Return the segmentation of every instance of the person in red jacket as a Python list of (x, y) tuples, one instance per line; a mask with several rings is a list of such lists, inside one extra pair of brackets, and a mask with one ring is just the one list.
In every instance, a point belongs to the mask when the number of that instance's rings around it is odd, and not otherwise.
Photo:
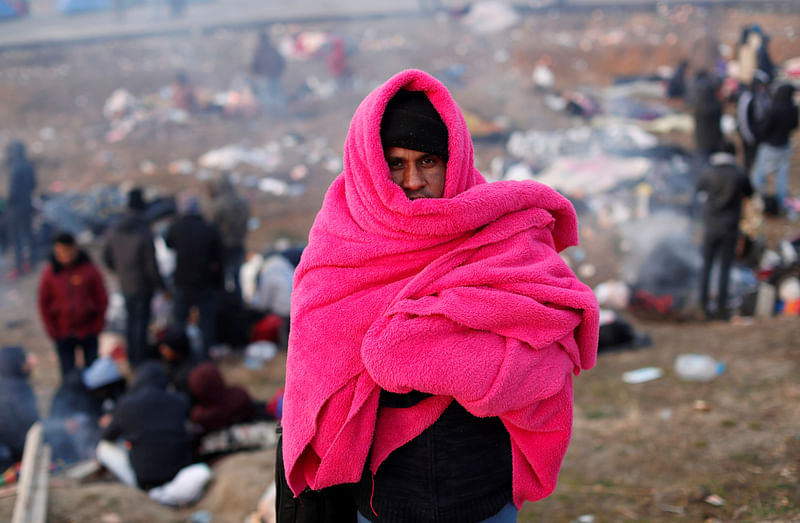
[(201, 427), (204, 433), (221, 429), (234, 424), (252, 420), (255, 413), (253, 402), (246, 390), (238, 386), (231, 386), (226, 384), (217, 366), (210, 362), (206, 362), (195, 367), (189, 374), (188, 383), (193, 403), (190, 413), (190, 420)]
[(104, 326), (107, 303), (107, 292), (100, 272), (84, 251), (78, 248), (74, 237), (68, 233), (60, 233), (54, 238), (53, 251), (49, 263), (42, 273), (38, 294), (39, 312), (48, 335), (55, 341), (60, 363), (62, 379), (75, 367), (75, 351), (79, 345), (82, 350), (85, 369), (98, 357), (98, 335)]

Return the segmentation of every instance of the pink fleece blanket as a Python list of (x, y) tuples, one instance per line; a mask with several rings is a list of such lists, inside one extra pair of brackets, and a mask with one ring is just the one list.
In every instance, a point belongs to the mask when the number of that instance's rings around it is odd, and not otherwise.
[[(511, 435), (514, 503), (544, 498), (553, 490), (572, 430), (572, 375), (595, 364), (598, 331), (597, 304), (592, 292), (576, 278), (556, 253), (577, 242), (577, 221), (571, 204), (555, 191), (534, 182), (500, 182), (487, 184), (473, 165), (472, 143), (462, 114), (444, 85), (420, 70), (401, 71), (369, 95), (356, 110), (345, 144), (344, 170), (329, 188), (295, 277), (283, 417), (284, 460), (289, 484), (294, 492), (359, 480), (368, 455), (373, 473), (393, 450), (411, 440), (432, 424), (454, 399), (476, 416), (498, 416)], [(379, 137), (380, 120), (389, 99), (400, 89), (425, 91), (450, 131), (444, 198), (408, 200), (400, 187), (392, 184)], [(401, 393), (415, 389), (435, 395), (407, 409), (377, 408), (380, 389)]]

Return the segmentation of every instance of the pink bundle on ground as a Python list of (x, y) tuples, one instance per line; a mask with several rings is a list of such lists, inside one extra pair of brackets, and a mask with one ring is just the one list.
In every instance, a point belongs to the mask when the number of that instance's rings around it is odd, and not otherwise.
[[(558, 251), (577, 243), (577, 223), (571, 203), (554, 191), (536, 182), (499, 182), (488, 185), (474, 166), (471, 140), (464, 119), (446, 87), (423, 71), (407, 70), (395, 76), (364, 99), (353, 118), (345, 146), (344, 171), (329, 188), (295, 277), (283, 420), (284, 458), (288, 482), (294, 492), (359, 480), (371, 448), (370, 467), (374, 472), (389, 453), (427, 429), (454, 399), (474, 415), (499, 417), (509, 432), (512, 444), (514, 504), (543, 498), (553, 490), (570, 435), (572, 422), (572, 375), (595, 365), (598, 325), (596, 300), (590, 289), (578, 281), (558, 255)], [(381, 119), (388, 100), (400, 89), (425, 91), (449, 129), (449, 151), (444, 198), (411, 200), (391, 181), (379, 134)], [(401, 393), (416, 390), (435, 394), (410, 409), (383, 408), (377, 413), (380, 389)]]

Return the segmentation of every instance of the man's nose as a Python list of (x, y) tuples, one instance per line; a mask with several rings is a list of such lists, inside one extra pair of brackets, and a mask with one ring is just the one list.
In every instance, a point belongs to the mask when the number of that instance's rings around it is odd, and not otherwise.
[(403, 188), (411, 190), (417, 190), (424, 186), (424, 179), (420, 171), (417, 167), (412, 165), (405, 170), (403, 176)]

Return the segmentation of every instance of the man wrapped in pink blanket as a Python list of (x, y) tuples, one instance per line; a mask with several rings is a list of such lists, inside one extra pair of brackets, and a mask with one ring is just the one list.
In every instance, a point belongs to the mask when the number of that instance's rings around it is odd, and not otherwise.
[(472, 143), (462, 113), (444, 85), (423, 71), (406, 69), (366, 96), (354, 115), (345, 143), (344, 170), (328, 190), (295, 277), (283, 417), (283, 462), (288, 483), (294, 494), (352, 482), (359, 521), (514, 521), (523, 502), (540, 500), (552, 492), (572, 432), (572, 376), (595, 364), (598, 328), (598, 307), (591, 290), (575, 277), (557, 253), (577, 243), (577, 218), (570, 203), (555, 191), (535, 182), (486, 182), (474, 166)]

